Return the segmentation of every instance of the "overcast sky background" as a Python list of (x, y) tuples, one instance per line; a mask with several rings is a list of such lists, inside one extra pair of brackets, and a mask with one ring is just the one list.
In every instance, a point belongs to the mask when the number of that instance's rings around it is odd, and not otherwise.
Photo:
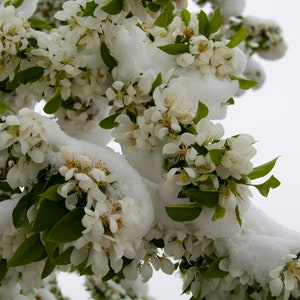
[[(263, 65), (267, 76), (267, 80), (262, 88), (253, 92), (248, 92), (240, 98), (236, 98), (236, 104), (229, 108), (226, 119), (221, 122), (225, 128), (225, 135), (229, 137), (235, 134), (242, 133), (250, 134), (259, 142), (255, 145), (258, 152), (253, 161), (257, 165), (264, 163), (276, 157), (280, 156), (273, 172), (281, 182), (281, 186), (275, 190), (271, 191), (268, 198), (264, 198), (254, 191), (253, 201), (270, 216), (279, 222), (294, 230), (300, 231), (300, 146), (300, 134), (299, 117), (300, 105), (299, 100), (300, 78), (299, 74), (300, 68), (299, 56), (300, 52), (299, 22), (300, 18), (300, 0), (294, 0), (276, 1), (272, 0), (248, 0), (244, 15), (253, 15), (258, 17), (276, 20), (281, 26), (289, 48), (284, 58), (276, 61), (259, 60)], [(178, 300), (189, 299), (189, 296), (180, 296), (181, 282), (176, 276), (157, 275), (150, 280), (150, 295), (159, 300)], [(72, 300), (81, 300), (88, 299), (81, 290), (76, 288), (80, 283), (77, 278), (63, 279), (63, 284), (66, 288), (67, 293)]]

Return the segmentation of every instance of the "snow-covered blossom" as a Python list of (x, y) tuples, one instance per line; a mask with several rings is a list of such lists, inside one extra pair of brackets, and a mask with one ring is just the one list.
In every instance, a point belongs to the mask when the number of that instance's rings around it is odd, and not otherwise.
[(278, 299), (290, 299), (290, 297), (294, 297), (296, 299), (300, 297), (300, 289), (299, 285), (300, 275), (300, 265), (299, 260), (297, 256), (293, 254), (289, 254), (282, 258), (282, 264), (269, 272), (271, 280), (269, 286), (272, 296)]
[[(291, 254), (280, 263), (279, 257), (287, 253), (299, 253), (299, 235), (288, 234), (251, 207), (249, 185), (253, 168), (251, 160), (255, 153), (253, 137), (243, 134), (225, 139), (223, 126), (210, 120), (224, 117), (227, 105), (240, 88), (238, 78), (242, 75), (262, 82), (261, 69), (249, 58), (255, 52), (270, 59), (281, 57), (286, 47), (277, 24), (239, 16), (245, 7), (245, 0), (205, 0), (197, 2), (212, 4), (203, 7), (209, 24), (203, 31), (200, 14), (186, 12), (187, 0), (171, 0), (163, 1), (141, 0), (108, 1), (104, 0), (40, 1), (35, 14), (36, 0), (0, 1), (0, 109), (3, 113), (0, 123), (0, 278), (0, 298), (20, 300), (41, 299), (45, 300), (62, 299), (54, 284), (40, 278), (59, 270), (93, 273), (89, 280), (93, 296), (112, 299), (146, 299), (146, 290), (138, 288), (159, 270), (171, 275), (178, 268), (184, 275), (183, 291), (198, 299), (264, 299), (273, 295), (276, 299), (299, 298), (299, 255)], [(249, 27), (247, 38), (236, 48), (228, 43), (238, 28)], [(106, 148), (101, 148), (112, 135), (122, 145), (123, 157)], [(37, 249), (42, 253), (36, 260), (26, 263), (17, 255)], [(31, 110), (38, 101), (52, 117), (44, 117)], [(212, 11), (220, 6), (223, 26), (218, 18)], [(31, 237), (37, 238), (37, 248), (27, 244)], [(114, 128), (112, 133), (99, 128), (99, 122), (102, 127)], [(114, 278), (106, 281), (114, 273)]]
[(192, 122), (192, 108), (189, 103), (185, 103), (186, 96), (184, 92), (176, 82), (172, 83), (172, 80), (168, 87), (162, 88), (156, 88), (153, 95), (155, 106), (152, 106), (144, 110), (142, 115), (138, 115), (135, 123), (131, 121), (129, 116), (124, 114), (119, 115), (115, 121), (121, 125), (115, 128), (112, 134), (120, 143), (126, 146), (134, 146), (143, 150), (159, 148), (165, 143), (165, 139), (174, 139), (181, 130), (180, 124), (184, 124), (186, 125)]
[(141, 281), (141, 278), (139, 277), (135, 280), (128, 280), (114, 276), (113, 280), (109, 280), (105, 282), (99, 280), (99, 277), (93, 276), (87, 276), (87, 285), (91, 292), (94, 297), (99, 297), (99, 294), (106, 299), (117, 300), (119, 299), (134, 300), (142, 299), (147, 300), (153, 299), (149, 296), (147, 296), (148, 288), (147, 284)]
[(25, 18), (22, 12), (17, 13), (14, 6), (10, 5), (6, 6), (0, 3), (0, 81), (4, 80), (8, 76), (11, 81), (14, 77), (14, 72), (20, 62), (20, 57), (21, 53), (25, 51), (29, 43), (28, 38), (31, 36), (30, 31), (30, 26), (28, 22)]
[(13, 187), (22, 186), (28, 186), (31, 181), (34, 181), (39, 171), (47, 165), (45, 158), (49, 147), (45, 141), (43, 135), (43, 130), (42, 123), (35, 119), (35, 115), (30, 113), (25, 109), (20, 112), (19, 116), (11, 115), (2, 118), (2, 122), (0, 125), (0, 149), (6, 153), (7, 153), (7, 157), (6, 166), (1, 166), (8, 169), (7, 176), (8, 183)]
[[(59, 186), (58, 193), (65, 198), (66, 207), (71, 210), (75, 208), (79, 201), (86, 201), (84, 208), (85, 213), (82, 219), (82, 223), (85, 228), (82, 233), (82, 237), (74, 243), (76, 249), (73, 253), (73, 262), (78, 265), (78, 257), (88, 255), (88, 265), (91, 265), (94, 274), (104, 276), (109, 270), (109, 265), (113, 268), (115, 272), (119, 272), (123, 264), (122, 256), (131, 259), (135, 257), (135, 253), (141, 245), (141, 233), (139, 227), (141, 221), (141, 208), (136, 204), (136, 200), (125, 195), (120, 194), (117, 189), (116, 176), (110, 173), (101, 161), (93, 162), (90, 158), (85, 155), (74, 155), (71, 149), (67, 147), (62, 147), (62, 155), (66, 164), (59, 169), (60, 174), (65, 177), (66, 183)], [(84, 254), (84, 247), (90, 248), (89, 253)]]
[(208, 39), (204, 36), (200, 35), (201, 36), (195, 36), (190, 38), (189, 43), (189, 53), (182, 54), (177, 57), (177, 64), (183, 67), (190, 67), (194, 66), (200, 71), (202, 75), (214, 75), (220, 79), (230, 79), (230, 76), (239, 76), (243, 70), (245, 66), (245, 58), (243, 54), (240, 50), (236, 48), (232, 49), (228, 48), (224, 42), (214, 42)]
[(246, 4), (246, 0), (206, 0), (201, 2), (203, 2), (203, 4), (207, 2), (211, 3), (212, 7), (215, 9), (219, 7), (222, 7), (221, 12), (221, 14), (224, 20), (227, 21), (231, 18), (230, 17), (243, 15), (242, 14), (243, 12)]
[(282, 35), (282, 31), (279, 25), (275, 22), (271, 20), (262, 19), (250, 16), (243, 18), (243, 25), (249, 29), (248, 36), (246, 43), (246, 47), (253, 51), (258, 53), (263, 59), (273, 60), (281, 58), (285, 53), (287, 49), (286, 43)]

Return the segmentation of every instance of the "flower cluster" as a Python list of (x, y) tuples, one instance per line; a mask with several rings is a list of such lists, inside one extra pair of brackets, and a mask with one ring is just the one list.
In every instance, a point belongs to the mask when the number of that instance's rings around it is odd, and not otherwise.
[(43, 136), (43, 131), (42, 124), (35, 120), (34, 114), (29, 114), (25, 108), (21, 113), (19, 117), (12, 115), (6, 117), (2, 117), (2, 123), (0, 123), (0, 133), (1, 169), (2, 177), (6, 178), (10, 186), (14, 188), (20, 186), (24, 187), (27, 186), (36, 179), (38, 172), (48, 164), (45, 161), (48, 150), (48, 146)]
[(285, 299), (285, 300), (293, 298), (294, 299), (298, 299), (300, 296), (300, 289), (299, 285), (300, 277), (300, 262), (299, 257), (293, 254), (289, 254), (282, 258), (282, 265), (279, 266), (271, 271), (270, 272), (270, 276), (271, 280), (269, 284), (270, 291), (273, 297), (276, 297), (276, 299)]
[(113, 280), (109, 280), (105, 282), (101, 282), (96, 276), (88, 276), (86, 284), (87, 288), (91, 291), (92, 296), (96, 299), (100, 296), (104, 299), (119, 300), (117, 299), (136, 300), (140, 299), (145, 300), (151, 300), (152, 298), (147, 296), (147, 286), (142, 282), (139, 279), (131, 281), (126, 280), (117, 276), (114, 277)]
[(231, 49), (223, 42), (218, 41), (214, 42), (208, 39), (205, 36), (201, 35), (199, 36), (191, 37), (189, 43), (189, 52), (179, 55), (176, 60), (179, 66), (187, 68), (192, 66), (198, 68), (202, 75), (214, 75), (218, 78), (221, 79), (225, 78), (230, 79), (231, 76), (238, 76), (242, 73), (244, 64), (243, 61), (244, 57), (242, 52), (238, 50), (238, 48)]
[[(276, 25), (265, 26), (254, 20), (236, 17), (244, 10), (244, 1), (234, 0), (196, 1), (202, 5), (209, 1), (212, 6), (197, 13), (189, 13), (186, 0), (164, 1), (142, 0), (83, 0), (39, 2), (35, 15), (36, 2), (32, 0), (4, 2), (0, 0), (0, 110), (3, 115), (0, 122), (0, 299), (61, 299), (60, 293), (52, 293), (51, 275), (57, 270), (72, 271), (89, 275), (89, 285), (94, 297), (136, 299), (146, 298), (146, 293), (136, 289), (136, 280), (148, 281), (158, 269), (170, 275), (177, 269), (184, 275), (183, 291), (198, 299), (242, 299), (248, 297), (262, 299), (273, 296), (278, 298), (299, 297), (299, 258), (292, 255), (279, 267), (270, 272), (284, 253), (299, 252), (291, 234), (278, 251), (270, 252), (281, 238), (278, 233), (266, 232), (258, 213), (251, 207), (249, 185), (256, 187), (264, 197), (280, 183), (273, 175), (266, 182), (255, 185), (251, 181), (268, 175), (277, 159), (253, 169), (251, 159), (255, 154), (254, 139), (244, 133), (225, 139), (223, 127), (210, 120), (225, 117), (226, 108), (240, 88), (247, 89), (253, 85), (251, 81), (241, 78), (241, 74), (256, 73), (257, 67), (248, 63), (253, 52), (275, 51), (280, 58), (284, 44)], [(107, 129), (107, 136), (112, 137), (121, 145), (125, 159), (111, 150), (97, 146), (106, 144), (102, 128)], [(44, 112), (52, 116), (44, 117), (27, 108), (14, 113), (22, 107), (32, 105), (45, 101)]]
[(17, 13), (14, 7), (10, 5), (6, 7), (0, 3), (0, 81), (6, 79), (8, 74), (10, 80), (14, 79), (14, 71), (20, 62), (20, 58), (17, 58), (27, 49), (28, 45), (28, 39), (30, 36), (30, 26), (27, 20), (21, 12)]
[(187, 125), (191, 123), (193, 119), (191, 103), (187, 103), (187, 97), (184, 93), (184, 89), (180, 88), (180, 82), (175, 80), (170, 80), (168, 87), (155, 89), (153, 95), (154, 105), (148, 108), (144, 108), (140, 115), (136, 116), (136, 121), (132, 121), (127, 114), (121, 114), (115, 119), (119, 126), (115, 128), (112, 134), (121, 145), (128, 146), (135, 146), (139, 149), (143, 150), (156, 149), (160, 149), (165, 144), (167, 140), (177, 138), (175, 137), (181, 133), (181, 124)]
[(255, 17), (250, 16), (232, 20), (230, 24), (230, 28), (234, 30), (244, 27), (248, 28), (247, 38), (245, 40), (244, 45), (245, 49), (245, 53), (251, 56), (254, 53), (258, 53), (259, 56), (265, 59), (272, 60), (278, 59), (282, 57), (285, 53), (287, 49), (286, 43), (282, 35), (282, 31), (279, 25), (275, 21), (266, 19), (262, 19)]
[[(200, 174), (204, 174), (213, 172), (217, 168), (208, 151), (209, 146), (214, 147), (216, 142), (220, 140), (224, 132), (223, 128), (219, 123), (215, 124), (203, 118), (196, 126), (196, 134), (185, 132), (172, 142), (163, 146), (163, 154), (170, 160), (178, 161), (177, 157), (186, 161), (186, 166), (181, 170), (184, 174), (178, 174), (179, 168), (171, 168), (167, 174), (167, 178), (171, 179), (171, 177), (180, 185), (186, 185), (199, 178)], [(206, 149), (205, 155), (199, 153), (202, 146)], [(192, 177), (183, 175), (188, 175), (189, 172)], [(176, 178), (172, 177), (177, 173)], [(224, 142), (220, 148), (224, 147)]]
[(94, 274), (105, 276), (111, 266), (116, 273), (122, 268), (123, 262), (122, 257), (124, 256), (131, 260), (135, 256), (135, 252), (140, 246), (140, 232), (138, 228), (140, 221), (141, 213), (133, 198), (120, 194), (117, 188), (116, 177), (105, 167), (101, 161), (93, 162), (88, 156), (84, 155), (75, 156), (71, 149), (63, 147), (61, 151), (66, 164), (60, 168), (59, 172), (65, 178), (66, 182), (58, 187), (58, 192), (65, 200), (66, 206), (70, 211), (84, 201), (84, 215), (82, 219), (83, 228), (82, 235), (74, 244), (75, 248), (72, 255), (72, 261), (76, 265), (82, 262), (88, 257), (88, 265), (91, 265)]

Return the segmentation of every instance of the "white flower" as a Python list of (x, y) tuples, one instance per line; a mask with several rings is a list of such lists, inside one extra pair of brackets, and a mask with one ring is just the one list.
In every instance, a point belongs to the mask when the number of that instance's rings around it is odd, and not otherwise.
[(183, 167), (185, 168), (173, 168), (169, 170), (166, 176), (166, 180), (174, 182), (178, 185), (186, 185), (192, 182), (196, 177), (197, 173), (192, 168), (188, 167)]
[(197, 132), (196, 141), (198, 145), (203, 146), (201, 145), (206, 145), (212, 142), (213, 141), (217, 141), (221, 139), (221, 138), (224, 134), (224, 129), (222, 125), (218, 123), (214, 124), (214, 123), (206, 119), (202, 119), (197, 123), (196, 128)]
[(182, 67), (188, 67), (194, 63), (195, 59), (195, 57), (189, 53), (184, 53), (180, 55), (179, 55), (176, 59), (177, 64)]

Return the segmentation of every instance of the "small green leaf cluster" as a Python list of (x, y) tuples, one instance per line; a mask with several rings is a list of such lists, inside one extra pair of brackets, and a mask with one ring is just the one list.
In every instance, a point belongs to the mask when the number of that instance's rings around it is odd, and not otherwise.
[[(252, 169), (244, 169), (244, 173), (236, 174), (235, 171), (229, 173), (225, 176), (220, 170), (224, 169), (223, 161), (228, 153), (234, 151), (231, 145), (231, 141), (235, 139), (240, 139), (238, 135), (224, 141), (211, 139), (207, 144), (192, 143), (188, 146), (178, 138), (177, 145), (170, 143), (165, 146), (164, 167), (167, 172), (180, 181), (182, 177), (186, 181), (176, 182), (183, 187), (177, 197), (189, 199), (190, 203), (178, 204), (170, 205), (166, 207), (166, 211), (169, 217), (174, 220), (180, 222), (187, 222), (195, 220), (201, 213), (204, 208), (214, 209), (213, 221), (223, 218), (226, 213), (226, 208), (220, 204), (221, 200), (229, 194), (232, 194), (236, 199), (235, 215), (240, 226), (242, 222), (240, 215), (239, 204), (239, 200), (243, 200), (239, 194), (238, 189), (238, 185), (249, 185), (255, 187), (263, 196), (267, 197), (271, 189), (278, 187), (280, 183), (273, 175), (266, 181), (260, 184), (254, 184), (250, 181), (263, 177), (269, 173), (275, 165), (277, 158), (267, 163), (253, 169), (251, 172), (247, 171)], [(198, 131), (197, 124), (206, 117), (208, 110), (203, 103), (199, 102), (198, 110), (194, 118), (194, 123), (182, 131), (181, 138), (186, 134), (193, 134), (197, 137)], [(203, 166), (195, 164), (195, 160), (190, 157), (191, 152), (196, 153), (191, 156), (201, 158), (206, 164), (205, 168), (211, 171), (204, 171)], [(168, 151), (173, 152), (174, 147), (178, 147), (177, 151), (173, 154), (169, 154)], [(221, 147), (215, 147), (218, 143)]]
[[(191, 19), (191, 13), (185, 9), (181, 11), (181, 19), (186, 27), (186, 29), (183, 35), (177, 35), (175, 39), (175, 43), (161, 46), (157, 47), (161, 50), (171, 55), (177, 55), (189, 52), (189, 42), (190, 38), (194, 35), (193, 30), (189, 28), (189, 24)], [(205, 12), (202, 10), (198, 15), (198, 35), (204, 35), (208, 39), (213, 39), (213, 35), (221, 28), (222, 24), (222, 19), (220, 13), (220, 8), (217, 8), (214, 12), (213, 16), (209, 19)], [(161, 27), (167, 27), (166, 25)]]
[(9, 0), (5, 2), (4, 5), (6, 7), (10, 5), (14, 6), (16, 8), (20, 7), (23, 3), (24, 0)]
[[(189, 293), (191, 289), (192, 283), (199, 280), (199, 278), (206, 281), (214, 279), (221, 279), (227, 276), (229, 273), (220, 269), (219, 265), (222, 260), (227, 257), (218, 257), (214, 254), (209, 255), (204, 255), (199, 257), (197, 261), (193, 261), (184, 259), (181, 260), (179, 264), (179, 269), (181, 273), (186, 274), (187, 271), (192, 268), (197, 270), (192, 277), (189, 278), (188, 282), (185, 282), (183, 293)], [(194, 299), (199, 299), (194, 297), (198, 297), (195, 294), (193, 298)], [(201, 290), (198, 296), (201, 296)]]
[[(82, 204), (70, 211), (66, 208), (64, 198), (57, 193), (57, 189), (65, 180), (60, 174), (56, 174), (49, 177), (48, 169), (43, 169), (39, 174), (37, 178), (38, 182), (33, 185), (30, 192), (24, 194), (17, 204), (13, 211), (13, 223), (16, 228), (24, 228), (30, 229), (31, 235), (19, 246), (14, 254), (7, 263), (7, 267), (12, 267), (21, 266), (46, 259), (42, 276), (44, 278), (48, 276), (54, 269), (56, 265), (65, 265), (70, 263), (70, 256), (74, 247), (70, 247), (62, 252), (59, 245), (78, 239), (82, 234), (83, 227), (81, 223), (81, 219), (84, 213)], [(37, 213), (33, 223), (29, 222), (27, 212), (33, 206), (37, 207)]]
[(23, 84), (24, 85), (29, 83), (33, 83), (41, 79), (44, 73), (44, 68), (39, 66), (35, 66), (19, 71), (18, 69), (20, 68), (16, 67), (14, 77), (11, 81), (8, 77), (0, 82), (0, 91), (4, 92), (9, 93), (13, 91), (21, 85)]

